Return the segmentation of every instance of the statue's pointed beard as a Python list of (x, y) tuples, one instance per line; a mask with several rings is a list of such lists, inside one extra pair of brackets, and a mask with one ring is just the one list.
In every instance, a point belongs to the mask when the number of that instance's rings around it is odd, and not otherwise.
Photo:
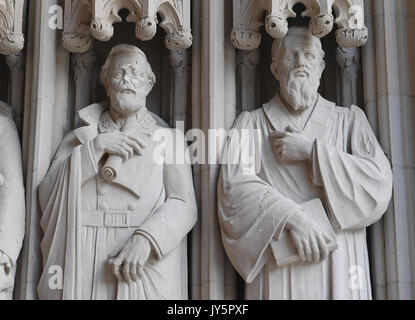
[(319, 85), (320, 85), (319, 77), (313, 76), (311, 72), (309, 77), (301, 77), (295, 76), (295, 71), (292, 71), (286, 79), (285, 83), (283, 82), (280, 87), (281, 93), (286, 103), (295, 111), (303, 111), (313, 107), (317, 97)]

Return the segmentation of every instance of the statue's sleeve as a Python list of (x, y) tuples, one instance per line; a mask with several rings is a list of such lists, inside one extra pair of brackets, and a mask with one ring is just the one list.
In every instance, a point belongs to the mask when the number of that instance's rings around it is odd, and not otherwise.
[(1, 130), (0, 137), (0, 250), (7, 255), (14, 264), (16, 263), (23, 241), (25, 226), (25, 195), (23, 182), (22, 161), (19, 138), (14, 124), (10, 120), (1, 118), (0, 121)]
[(378, 142), (363, 111), (359, 107), (352, 106), (350, 113), (349, 130), (348, 137), (342, 137), (349, 142), (349, 152), (344, 152), (326, 144), (320, 140), (316, 140), (313, 156), (313, 167), (314, 183), (320, 184), (325, 190), (327, 204), (329, 209), (329, 217), (335, 229), (340, 230), (353, 230), (367, 227), (379, 220), (385, 212), (391, 199), (393, 182), (390, 164), (386, 156)]
[(302, 208), (293, 201), (285, 197), (258, 176), (262, 156), (275, 156), (271, 154), (261, 154), (261, 144), (266, 143), (262, 138), (262, 132), (256, 130), (250, 113), (243, 113), (239, 117), (229, 135), (228, 142), (223, 159), (218, 187), (218, 198), (219, 220), (221, 228), (223, 244), (229, 258), (236, 269), (247, 283), (252, 283), (271, 255), (269, 246), (273, 238), (278, 239), (292, 213), (296, 212)]
[(163, 180), (166, 196), (165, 203), (152, 214), (137, 231), (136, 234), (141, 234), (147, 237), (151, 242), (158, 258), (162, 258), (174, 249), (178, 247), (187, 234), (191, 231), (197, 220), (197, 206), (195, 196), (191, 167), (188, 161), (189, 157), (187, 154), (186, 145), (183, 134), (173, 131), (173, 141), (178, 141), (175, 139), (180, 139), (184, 142), (178, 146), (173, 143), (167, 143), (165, 153), (171, 155), (179, 152), (184, 156), (178, 158), (186, 161), (166, 161), (163, 170)]

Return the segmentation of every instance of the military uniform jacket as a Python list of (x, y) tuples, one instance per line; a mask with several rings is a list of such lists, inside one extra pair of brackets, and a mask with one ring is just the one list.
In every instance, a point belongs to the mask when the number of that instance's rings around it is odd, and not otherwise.
[[(38, 289), (40, 298), (53, 299), (187, 299), (187, 269), (186, 236), (196, 222), (197, 212), (190, 165), (174, 161), (170, 156), (178, 153), (185, 154), (184, 141), (175, 143), (182, 134), (160, 125), (154, 115), (143, 108), (136, 116), (132, 133), (137, 135), (147, 144), (142, 156), (135, 155), (123, 164), (117, 178), (111, 182), (104, 181), (100, 172), (108, 156), (97, 161), (93, 141), (97, 135), (119, 129), (110, 117), (105, 104), (96, 104), (80, 111), (80, 117), (87, 125), (73, 131), (64, 139), (48, 174), (41, 186), (39, 195), (43, 214), (41, 224), (45, 234), (42, 243), (44, 270)], [(129, 286), (124, 282), (117, 282), (108, 265), (109, 258), (115, 257), (136, 232), (144, 236), (152, 243), (152, 255), (144, 270), (142, 281)], [(67, 279), (62, 290), (50, 290), (48, 268), (52, 265), (62, 265)], [(165, 134), (171, 138), (156, 140)]]

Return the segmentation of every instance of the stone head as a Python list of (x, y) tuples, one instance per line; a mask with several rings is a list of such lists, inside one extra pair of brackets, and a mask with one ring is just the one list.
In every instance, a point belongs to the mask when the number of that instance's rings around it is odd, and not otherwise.
[(105, 87), (107, 93), (110, 99), (110, 108), (114, 111), (123, 116), (128, 116), (135, 113), (140, 109), (145, 106), (147, 97), (156, 82), (156, 78), (148, 61), (144, 53), (138, 48), (132, 45), (121, 44), (116, 46), (111, 50), (101, 71), (101, 81)]
[(294, 27), (289, 29), (287, 36), (285, 38), (275, 40), (272, 49), (272, 61), (271, 70), (275, 78), (279, 81), (281, 94), (282, 98), (296, 111), (302, 111), (311, 107), (316, 100), (321, 77), (325, 67), (324, 58), (325, 54), (322, 48), (321, 41), (312, 35), (309, 29), (305, 27)]

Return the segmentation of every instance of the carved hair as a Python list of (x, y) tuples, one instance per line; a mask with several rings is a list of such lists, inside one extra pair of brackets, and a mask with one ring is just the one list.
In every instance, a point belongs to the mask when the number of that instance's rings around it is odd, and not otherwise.
[(124, 44), (120, 44), (112, 48), (101, 71), (101, 82), (105, 87), (108, 91), (108, 82), (110, 74), (112, 61), (115, 56), (119, 54), (128, 53), (133, 54), (136, 58), (139, 64), (143, 66), (144, 70), (147, 75), (150, 85), (150, 91), (156, 82), (156, 77), (143, 51), (141, 51), (138, 47), (131, 45)]
[(323, 51), (321, 42), (317, 37), (313, 36), (309, 28), (305, 27), (293, 27), (288, 30), (286, 37), (282, 39), (276, 39), (273, 44), (272, 51), (272, 60), (273, 64), (279, 64), (283, 57), (283, 50), (281, 50), (285, 48), (285, 42), (292, 36), (309, 36), (312, 38), (317, 50), (320, 56), (323, 61), (326, 53)]

